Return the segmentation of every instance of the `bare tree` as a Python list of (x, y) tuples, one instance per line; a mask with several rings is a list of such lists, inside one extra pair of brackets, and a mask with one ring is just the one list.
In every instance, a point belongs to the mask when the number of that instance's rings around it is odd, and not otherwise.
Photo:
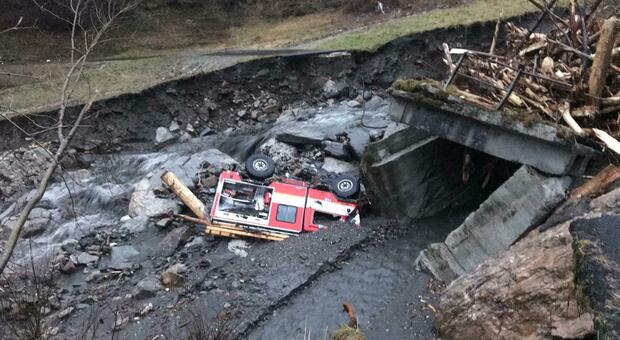
[[(39, 203), (46, 191), (51, 180), (59, 165), (61, 159), (85, 116), (90, 110), (95, 97), (91, 94), (71, 123), (65, 124), (67, 108), (74, 99), (74, 92), (78, 86), (85, 86), (85, 78), (84, 69), (88, 59), (94, 48), (99, 44), (116, 19), (134, 8), (139, 4), (140, 0), (66, 0), (61, 3), (72, 13), (69, 17), (62, 16), (47, 7), (49, 1), (33, 0), (42, 10), (67, 23), (71, 27), (70, 40), (71, 47), (70, 54), (70, 65), (59, 90), (60, 107), (57, 113), (57, 127), (58, 147), (55, 152), (47, 149), (51, 159), (34, 195), (22, 209), (0, 258), (0, 275), (4, 270), (12, 255), (24, 225), (34, 207)], [(7, 114), (11, 109), (7, 108), (5, 113), (0, 112), (0, 115), (16, 126), (21, 132), (27, 133), (10, 119)], [(42, 144), (33, 139), (42, 148)]]

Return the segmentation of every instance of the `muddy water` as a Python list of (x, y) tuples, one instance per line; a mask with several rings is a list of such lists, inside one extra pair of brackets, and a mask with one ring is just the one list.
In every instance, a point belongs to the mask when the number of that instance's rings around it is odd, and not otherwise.
[(342, 265), (341, 269), (324, 275), (291, 300), (289, 304), (278, 309), (251, 332), (248, 338), (253, 340), (272, 339), (304, 339), (304, 334), (311, 339), (331, 339), (330, 335), (341, 326), (348, 323), (348, 317), (342, 311), (342, 303), (346, 301), (355, 307), (359, 325), (368, 339), (426, 339), (433, 338), (435, 334), (433, 329), (434, 317), (428, 304), (437, 305), (428, 290), (429, 276), (423, 273), (414, 271), (413, 262), (420, 250), (432, 242), (439, 242), (456, 226), (464, 219), (467, 209), (451, 212), (442, 216), (421, 221), (398, 237), (388, 239), (382, 244), (365, 249), (356, 250), (350, 261)]

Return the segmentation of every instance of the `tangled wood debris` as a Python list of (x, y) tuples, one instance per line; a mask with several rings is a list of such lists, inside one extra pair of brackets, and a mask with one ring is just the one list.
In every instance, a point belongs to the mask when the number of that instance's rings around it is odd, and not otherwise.
[[(618, 43), (620, 21), (613, 12), (609, 18), (599, 18), (597, 10), (602, 7), (602, 0), (593, 1), (589, 7), (573, 0), (568, 10), (557, 11), (566, 15), (556, 14), (552, 9), (557, 0), (527, 0), (541, 10), (537, 20), (529, 29), (510, 22), (505, 24), (506, 50), (500, 54), (495, 54), (495, 47), (498, 40), (499, 30), (495, 32), (490, 52), (476, 51), (450, 47), (443, 43), (444, 60), (451, 74), (445, 86), (451, 85), (458, 94), (465, 99), (488, 108), (499, 110), (506, 107), (528, 115), (534, 115), (543, 120), (564, 124), (571, 128), (577, 136), (596, 140), (604, 147), (620, 156), (620, 68), (614, 63), (620, 60), (620, 47)], [(549, 21), (551, 29), (538, 29), (545, 20)]]

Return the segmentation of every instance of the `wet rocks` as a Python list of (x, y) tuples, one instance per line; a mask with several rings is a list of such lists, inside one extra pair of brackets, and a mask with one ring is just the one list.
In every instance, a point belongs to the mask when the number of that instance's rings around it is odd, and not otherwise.
[(572, 245), (573, 241), (566, 223), (542, 233), (534, 232), (519, 242), (504, 254), (491, 258), (483, 263), (474, 271), (454, 281), (446, 290), (441, 299), (438, 323), (439, 336), (443, 339), (490, 339), (494, 338), (515, 339), (519, 338), (542, 339), (557, 337), (568, 339), (581, 338), (593, 332), (593, 315), (587, 312), (589, 306), (584, 306), (575, 283), (575, 259)]
[(169, 287), (175, 287), (182, 286), (185, 281), (185, 273), (187, 272), (187, 268), (184, 264), (178, 263), (166, 269), (161, 275), (161, 280), (164, 286)]
[(364, 129), (356, 129), (347, 133), (348, 140), (348, 146), (351, 150), (354, 157), (358, 159), (361, 159), (366, 147), (370, 142), (370, 133)]
[(150, 298), (156, 296), (157, 292), (163, 288), (159, 280), (155, 278), (148, 277), (143, 279), (137, 283), (135, 288), (132, 293), (132, 295), (135, 299), (140, 300)]
[(40, 177), (45, 171), (50, 160), (51, 156), (43, 149), (39, 147), (24, 147), (14, 150), (0, 153), (0, 204), (6, 199), (31, 187), (33, 183), (37, 183)]
[(335, 98), (340, 96), (344, 94), (349, 88), (347, 84), (339, 81), (337, 82), (330, 79), (324, 84), (323, 89), (323, 95), (326, 99)]
[(568, 178), (546, 177), (530, 167), (522, 166), (511, 178), (498, 189), (482, 204), (478, 210), (469, 215), (461, 226), (448, 235), (445, 241), (421, 252), (416, 262), (417, 268), (430, 272), (438, 279), (450, 282), (464, 273), (471, 272), (481, 263), (490, 258), (500, 255), (533, 226), (537, 225), (563, 200), (572, 180)]
[(328, 155), (333, 157), (337, 159), (346, 160), (350, 158), (349, 152), (345, 149), (345, 144), (339, 142), (329, 141), (324, 141), (323, 144), (324, 148), (324, 152)]
[(100, 258), (98, 256), (92, 255), (86, 252), (80, 252), (79, 254), (70, 256), (75, 265), (89, 265), (89, 264), (97, 262)]
[(171, 144), (176, 138), (167, 128), (163, 127), (160, 127), (156, 129), (155, 142), (157, 146), (162, 147)]
[(157, 198), (153, 192), (149, 179), (143, 179), (134, 186), (134, 191), (131, 197), (128, 214), (132, 217), (142, 216), (153, 217), (177, 213), (181, 210), (176, 201), (172, 200)]
[(160, 251), (163, 256), (169, 256), (173, 254), (180, 246), (186, 243), (193, 234), (193, 232), (188, 226), (184, 226), (175, 229), (171, 231), (160, 241), (159, 246)]
[(132, 258), (139, 254), (138, 250), (134, 247), (130, 245), (120, 246), (112, 247), (111, 254), (109, 258), (105, 260), (104, 266), (109, 269), (116, 270), (123, 270), (132, 268), (133, 266)]
[(329, 157), (326, 157), (323, 164), (322, 169), (329, 173), (341, 174), (350, 173), (354, 173), (358, 171), (358, 168), (353, 164)]

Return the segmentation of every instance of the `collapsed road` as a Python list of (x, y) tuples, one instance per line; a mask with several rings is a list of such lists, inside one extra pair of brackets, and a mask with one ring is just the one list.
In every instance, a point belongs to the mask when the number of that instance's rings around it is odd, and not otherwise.
[[(456, 120), (432, 118), (446, 111), (412, 109), (411, 90), (400, 94), (398, 84), (386, 93), (395, 78), (427, 77), (439, 79), (445, 76), (437, 43), (449, 41), (483, 49), (491, 42), (495, 23), (421, 33), (389, 44), (373, 54), (360, 53), (272, 58), (238, 65), (212, 74), (159, 86), (140, 95), (122, 97), (98, 103), (89, 128), (84, 129), (63, 164), (67, 171), (49, 189), (26, 226), (16, 264), (34, 262), (54, 268), (44, 316), (47, 336), (58, 339), (83, 338), (86, 333), (96, 333), (96, 338), (184, 339), (202, 325), (230, 333), (230, 338), (270, 339), (324, 337), (348, 322), (341, 308), (343, 301), (355, 305), (360, 328), (369, 339), (424, 339), (453, 334), (472, 321), (466, 317), (475, 307), (494, 317), (501, 312), (466, 302), (457, 303), (473, 285), (500, 296), (502, 287), (478, 285), (493, 281), (493, 269), (515, 264), (501, 256), (526, 248), (536, 260), (554, 254), (573, 259), (568, 225), (557, 234), (543, 234), (513, 248), (526, 231), (542, 222), (565, 197), (575, 175), (586, 170), (588, 161), (600, 155), (585, 147), (567, 149), (545, 134), (525, 136), (515, 124), (500, 126), (520, 135), (515, 140), (549, 146), (540, 152), (509, 153), (480, 142), (486, 138), (462, 139), (463, 131), (441, 130)], [(162, 184), (159, 176), (172, 170), (208, 207), (212, 203), (221, 171), (237, 169), (253, 153), (267, 154), (276, 161), (276, 174), (314, 181), (335, 174), (361, 174), (372, 205), (364, 213), (361, 227), (335, 222), (326, 230), (274, 242), (205, 236), (204, 227), (181, 221), (173, 215), (188, 212)], [(0, 240), (5, 238), (47, 155), (3, 121), (0, 130), (7, 141), (0, 146)], [(592, 243), (576, 254), (591, 270), (574, 274), (570, 265), (557, 271), (567, 285), (551, 291), (541, 301), (551, 301), (574, 288), (575, 275), (583, 279), (601, 267), (589, 254), (603, 253), (609, 245)], [(553, 320), (554, 336), (582, 334), (567, 328), (571, 321), (592, 322), (591, 314), (570, 311)], [(618, 203), (613, 196), (582, 203), (605, 215)], [(481, 111), (452, 108), (450, 115), (468, 121), (451, 126), (477, 128), (471, 116)], [(16, 317), (20, 313), (15, 295), (0, 304), (3, 316)], [(569, 227), (576, 233), (595, 240), (597, 235), (579, 222)], [(478, 116), (491, 139), (495, 135), (487, 117)], [(605, 230), (614, 215), (603, 217), (596, 229)], [(607, 309), (605, 299), (594, 300), (598, 311)], [(443, 300), (438, 297), (444, 285), (452, 282)], [(435, 326), (437, 316), (440, 321), (455, 320), (459, 328), (445, 322)], [(510, 335), (528, 334), (518, 328)], [(494, 268), (484, 264), (497, 260)]]

